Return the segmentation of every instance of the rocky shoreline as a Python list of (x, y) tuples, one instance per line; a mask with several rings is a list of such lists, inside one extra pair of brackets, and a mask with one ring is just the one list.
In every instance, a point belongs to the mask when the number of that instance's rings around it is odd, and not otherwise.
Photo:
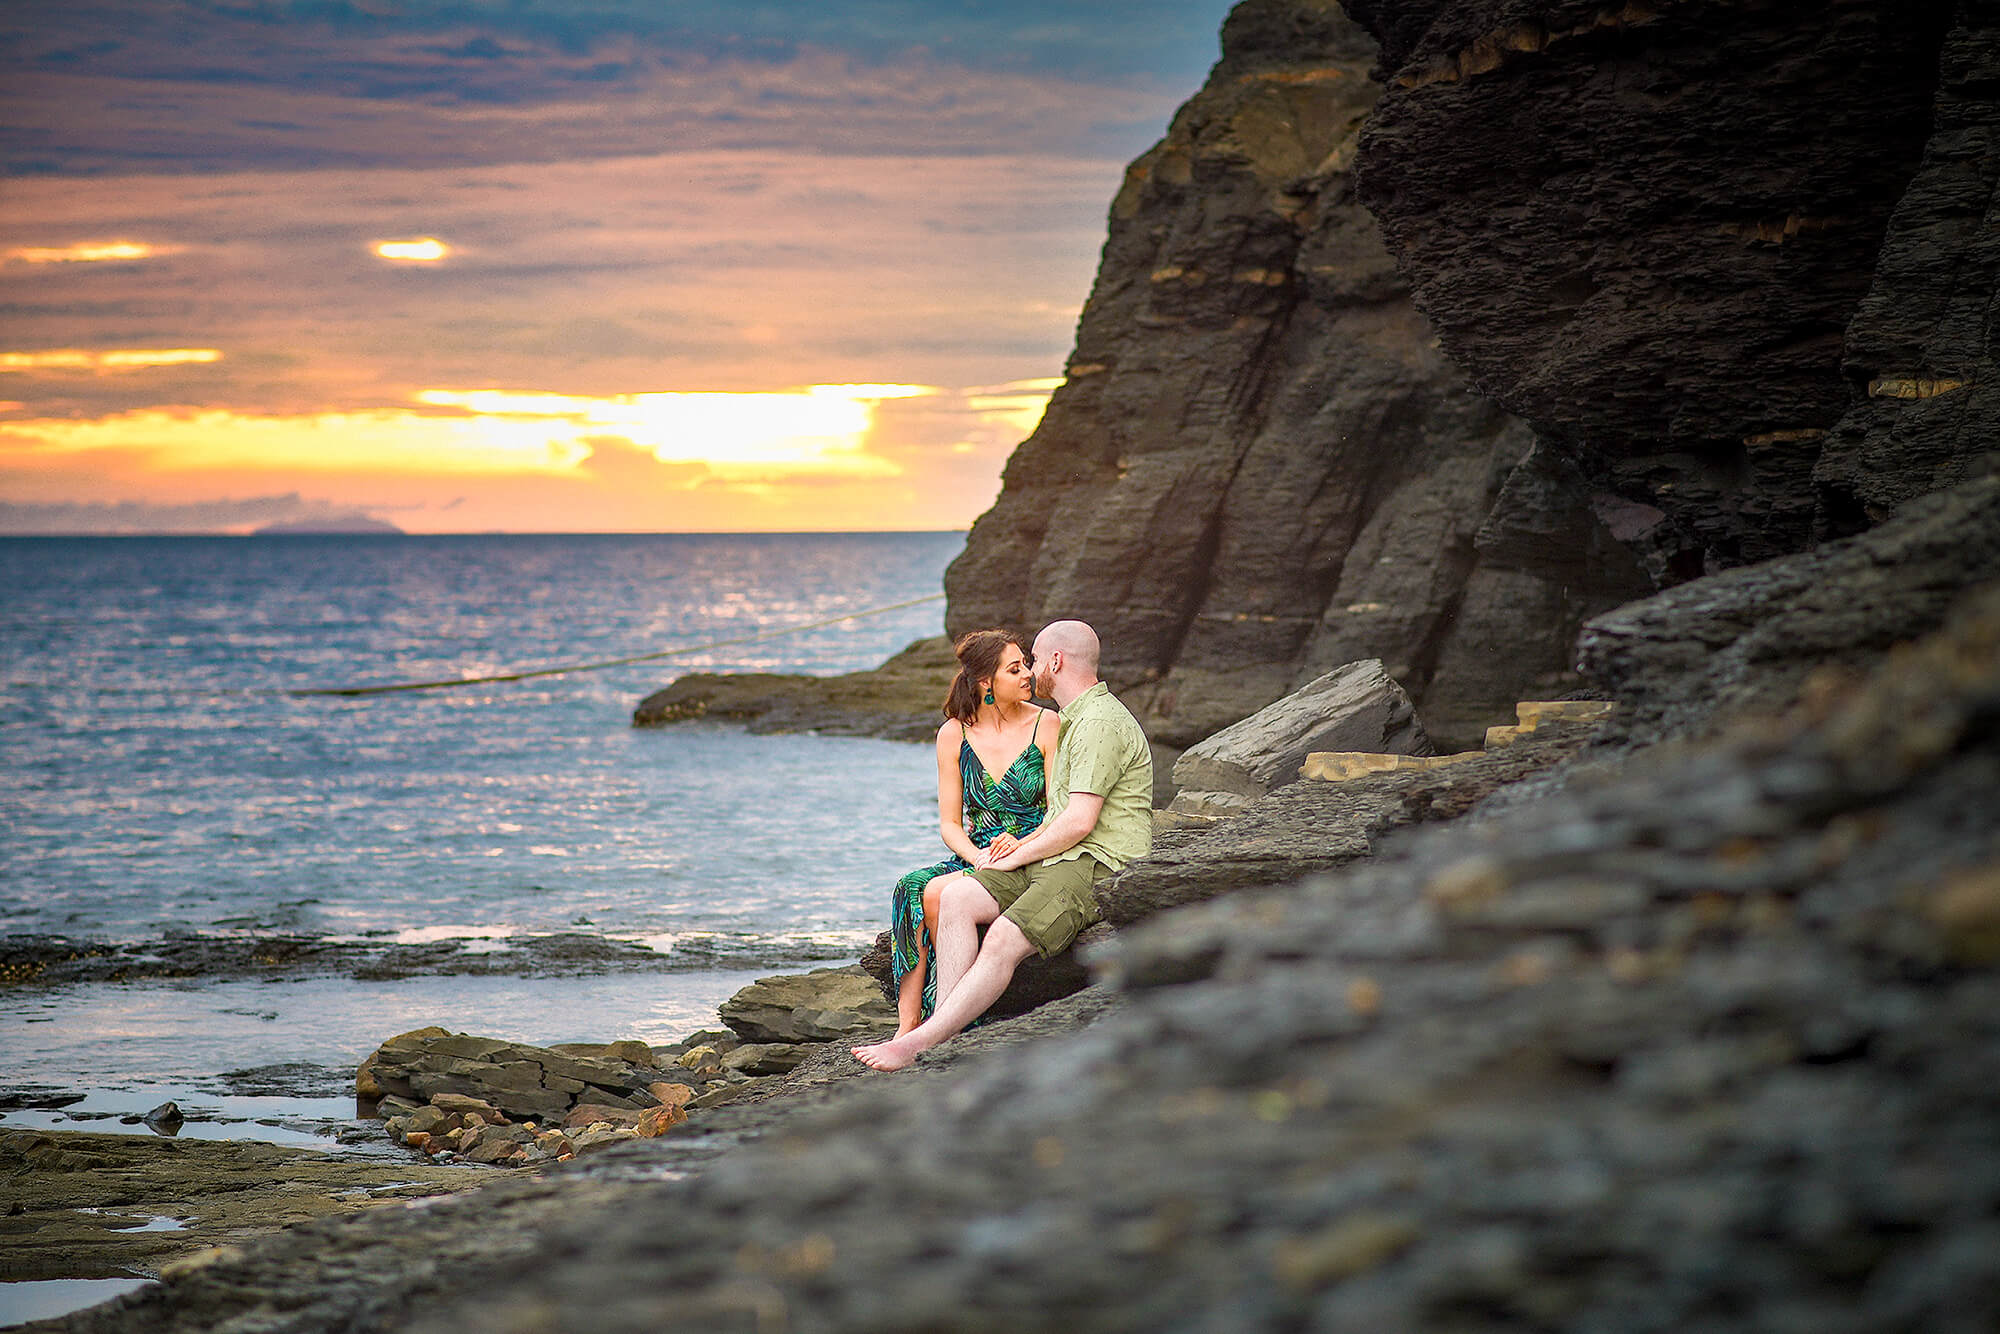
[(1994, 1270), (1959, 1241), (2000, 1203), (1990, 1127), (2000, 1115), (2000, 1035), (1991, 1026), (2000, 857), (2000, 600), (1962, 600), (1951, 628), (1807, 696), (1784, 717), (1741, 717), (1705, 741), (1579, 752), (1445, 824), (1400, 833), (1342, 874), (1252, 887), (1128, 927), (1093, 961), (1100, 985), (953, 1042), (902, 1076), (866, 1076), (837, 1042), (683, 1127), (435, 1205), (294, 1228), (51, 1329), (195, 1331), (246, 1318), (286, 1331), (462, 1328), (495, 1312), (588, 1312), (591, 1329), (789, 1327), (911, 1327), (897, 1312), (970, 1329), (1008, 1322), (1171, 1328), (1186, 1311), (1220, 1313), (1239, 1326), (1426, 1322), (1469, 1310), (1503, 1322), (1568, 1325), (1594, 1311), (1654, 1312), (1635, 1328), (1752, 1327), (1719, 1318), (1748, 1283), (1807, 1323), (1970, 1328)]

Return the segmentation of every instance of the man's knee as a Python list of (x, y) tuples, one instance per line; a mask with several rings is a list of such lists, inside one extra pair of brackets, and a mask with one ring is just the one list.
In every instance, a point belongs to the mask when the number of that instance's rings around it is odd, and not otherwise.
[(1017, 965), (1036, 952), (1035, 946), (1012, 920), (1004, 916), (998, 916), (988, 928), (982, 947), (982, 954), (989, 954), (1011, 965)]
[(990, 893), (976, 879), (962, 873), (955, 873), (946, 879), (940, 890), (938, 911), (941, 919), (970, 919), (976, 924), (983, 924), (991, 921), (999, 915), (999, 906)]

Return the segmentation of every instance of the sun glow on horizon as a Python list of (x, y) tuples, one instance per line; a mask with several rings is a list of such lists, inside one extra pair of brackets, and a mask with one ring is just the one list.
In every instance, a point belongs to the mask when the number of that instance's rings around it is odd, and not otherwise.
[[(604, 396), (499, 388), (422, 390), (403, 404), (292, 414), (188, 405), (135, 408), (98, 417), (0, 416), (0, 498), (27, 507), (127, 503), (139, 494), (169, 505), (231, 504), (229, 496), (305, 492), (360, 512), (391, 506), (408, 531), (742, 531), (965, 526), (989, 503), (1001, 463), (1047, 403), (1050, 381), (1021, 381), (963, 389), (892, 383), (823, 384), (760, 392), (651, 392)], [(101, 371), (97, 353), (62, 363)]]
[(885, 400), (927, 396), (942, 392), (929, 386), (886, 384), (814, 385), (787, 392), (660, 392), (598, 397), (497, 389), (463, 391), (436, 389), (419, 392), (416, 399), (427, 406), (461, 408), (495, 430), (511, 429), (508, 423), (563, 421), (588, 434), (579, 439), (610, 434), (646, 451), (661, 463), (697, 463), (720, 469), (752, 467), (894, 475), (895, 465), (865, 452), (866, 436), (874, 422), (875, 404)]
[(400, 240), (379, 240), (371, 243), (371, 252), (381, 259), (400, 262), (431, 263), (442, 261), (452, 253), (452, 248), (436, 238), (426, 236)]

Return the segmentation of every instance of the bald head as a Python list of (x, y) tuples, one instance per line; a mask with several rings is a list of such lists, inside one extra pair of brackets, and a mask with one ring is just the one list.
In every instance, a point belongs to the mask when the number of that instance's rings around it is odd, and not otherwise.
[(1036, 637), (1033, 649), (1037, 687), (1045, 695), (1063, 705), (1096, 683), (1100, 652), (1099, 637), (1088, 624), (1074, 619), (1051, 623)]

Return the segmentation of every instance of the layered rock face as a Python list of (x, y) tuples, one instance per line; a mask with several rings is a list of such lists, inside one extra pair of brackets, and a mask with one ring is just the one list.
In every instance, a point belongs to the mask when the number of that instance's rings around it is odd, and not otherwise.
[[(1851, 532), (1885, 516), (1892, 504), (1966, 475), (1936, 463), (1971, 449), (1966, 426), (1935, 430), (1974, 398), (1975, 362), (1990, 362), (1993, 239), (1980, 225), (1992, 207), (1991, 32), (1966, 8), (1938, 106), (1939, 132), (1926, 156), (1950, 6), (1679, 3), (1607, 4), (1590, 0), (1353, 0), (1348, 11), (1381, 39), (1384, 92), (1361, 139), (1356, 181), (1448, 354), (1484, 393), (1526, 420), (1624, 538), (1645, 553), (1661, 583), (1804, 549), (1818, 532)], [(1925, 162), (1869, 294), (1885, 229), (1922, 156)], [(1841, 425), (1853, 402), (1876, 405)]]
[(1111, 211), (1109, 238), (1069, 365), (1040, 427), (1008, 463), (1003, 492), (946, 576), (951, 633), (996, 624), (1033, 628), (1060, 615), (1086, 618), (1104, 637), (1107, 674), (1158, 741), (1185, 747), (1345, 662), (1379, 657), (1420, 705), (1427, 728), (1458, 745), (1564, 671), (1581, 619), (1651, 588), (1587, 509), (1559, 541), (1570, 567), (1524, 574), (1509, 550), (1482, 557), (1473, 540), (1530, 440), (1527, 429), (1468, 388), (1410, 302), (1372, 219), (1354, 198), (1349, 171), (1362, 125), (1380, 90), (1368, 79), (1374, 44), (1330, 2), (1251, 0), (1225, 24), (1223, 59), (1160, 144), (1133, 164)]
[(1941, 58), (1933, 131), (1916, 176), (1895, 210), (1870, 290), (1848, 331), (1845, 370), (1854, 404), (1829, 437), (1816, 469), (1822, 531), (1839, 535), (1878, 521), (1911, 497), (1993, 468), (2000, 455), (1992, 424), (2000, 418), (2000, 348), (1995, 348), (2000, 329), (2000, 17), (1992, 5), (1962, 4)]

